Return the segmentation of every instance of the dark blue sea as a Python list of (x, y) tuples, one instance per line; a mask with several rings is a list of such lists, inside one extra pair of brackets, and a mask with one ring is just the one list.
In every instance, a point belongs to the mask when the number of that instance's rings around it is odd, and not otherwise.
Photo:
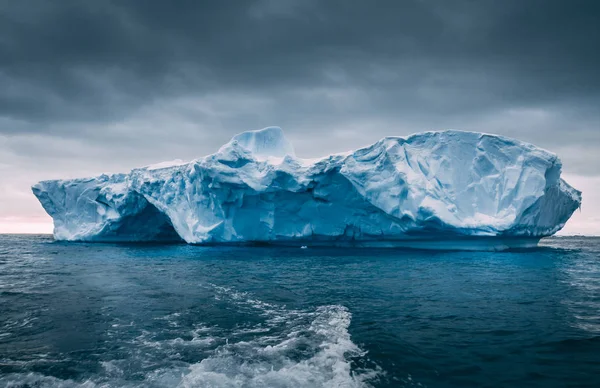
[(550, 238), (539, 249), (499, 253), (481, 252), (437, 252), (385, 249), (224, 248), (175, 245), (59, 243), (47, 236), (1, 235), (0, 240), (0, 387), (467, 387), (600, 387), (600, 238)]

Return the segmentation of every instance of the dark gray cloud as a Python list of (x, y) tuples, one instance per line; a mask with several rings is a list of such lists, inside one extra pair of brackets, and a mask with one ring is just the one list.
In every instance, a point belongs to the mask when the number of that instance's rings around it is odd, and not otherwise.
[(368, 1), (338, 0), (140, 1), (44, 0), (0, 1), (0, 170), (11, 198), (0, 205), (0, 217), (34, 205), (23, 201), (29, 184), (38, 179), (123, 170), (139, 165), (177, 157), (188, 159), (212, 152), (235, 132), (280, 124), (292, 139), (301, 155), (311, 156), (360, 146), (386, 135), (403, 135), (422, 130), (451, 128), (499, 133), (526, 140), (555, 151), (563, 158), (566, 172), (590, 177), (599, 175), (600, 105), (600, 3), (593, 0), (455, 0), (390, 0)]
[(594, 1), (531, 0), (483, 1), (341, 1), (287, 0), (216, 2), (194, 1), (122, 1), (106, 2), (67, 0), (54, 2), (40, 1), (15, 2), (8, 0), (3, 3), (0, 20), (0, 76), (5, 86), (0, 95), (0, 112), (9, 117), (31, 121), (107, 121), (121, 119), (150, 101), (184, 94), (205, 95), (218, 90), (283, 92), (298, 87), (356, 87), (367, 91), (383, 112), (414, 112), (416, 106), (428, 114), (450, 114), (458, 111), (494, 109), (499, 106), (571, 102), (590, 104), (597, 101), (600, 88), (600, 53), (600, 27), (596, 19), (600, 12), (600, 5)]

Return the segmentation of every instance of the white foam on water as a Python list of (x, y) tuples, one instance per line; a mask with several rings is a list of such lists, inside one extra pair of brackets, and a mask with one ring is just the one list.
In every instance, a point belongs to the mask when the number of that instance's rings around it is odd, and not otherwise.
[(53, 388), (90, 388), (109, 387), (106, 385), (98, 385), (89, 380), (82, 382), (76, 382), (72, 380), (64, 380), (50, 376), (46, 376), (38, 373), (17, 373), (0, 376), (0, 386), (7, 388), (14, 388), (35, 387), (46, 388), (44, 387)]
[[(364, 357), (366, 353), (353, 343), (348, 330), (351, 320), (351, 314), (345, 306), (336, 305), (322, 306), (312, 311), (289, 310), (284, 307), (260, 301), (249, 294), (232, 289), (213, 285), (217, 299), (230, 301), (241, 307), (248, 307), (256, 309), (267, 318), (264, 326), (232, 332), (226, 344), (215, 349), (214, 354), (198, 363), (191, 365), (179, 383), (180, 387), (368, 387), (370, 381), (375, 380), (383, 374), (379, 368), (368, 370), (352, 370), (351, 359)], [(237, 336), (248, 333), (257, 333), (261, 334), (250, 340), (236, 340)]]

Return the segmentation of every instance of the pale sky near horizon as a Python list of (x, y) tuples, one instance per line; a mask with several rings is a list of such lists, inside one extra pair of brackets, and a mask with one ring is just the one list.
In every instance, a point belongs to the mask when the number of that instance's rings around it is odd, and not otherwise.
[(563, 162), (563, 178), (583, 193), (583, 203), (561, 234), (600, 235), (600, 79), (600, 3), (590, 0), (516, 0), (496, 1), (386, 0), (376, 1), (256, 0), (208, 3), (196, 1), (22, 1), (0, 0), (0, 229), (0, 233), (51, 232), (51, 222), (29, 189), (31, 185), (42, 179), (71, 178), (117, 172), (165, 160), (190, 160), (213, 152), (237, 132), (273, 125), (281, 125), (301, 157), (313, 157), (358, 148), (390, 135), (405, 135), (425, 130), (459, 129), (500, 134), (523, 140), (557, 153)]

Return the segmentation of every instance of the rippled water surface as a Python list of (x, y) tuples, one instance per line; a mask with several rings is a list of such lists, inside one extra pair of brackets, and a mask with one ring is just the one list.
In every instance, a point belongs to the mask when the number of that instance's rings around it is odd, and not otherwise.
[(398, 387), (527, 386), (531, 387), (600, 386), (600, 238), (552, 238), (535, 250), (503, 253), (378, 250), (265, 248), (223, 248), (180, 245), (121, 245), (54, 242), (50, 236), (5, 236), (0, 236), (0, 386), (19, 387), (196, 387)]

